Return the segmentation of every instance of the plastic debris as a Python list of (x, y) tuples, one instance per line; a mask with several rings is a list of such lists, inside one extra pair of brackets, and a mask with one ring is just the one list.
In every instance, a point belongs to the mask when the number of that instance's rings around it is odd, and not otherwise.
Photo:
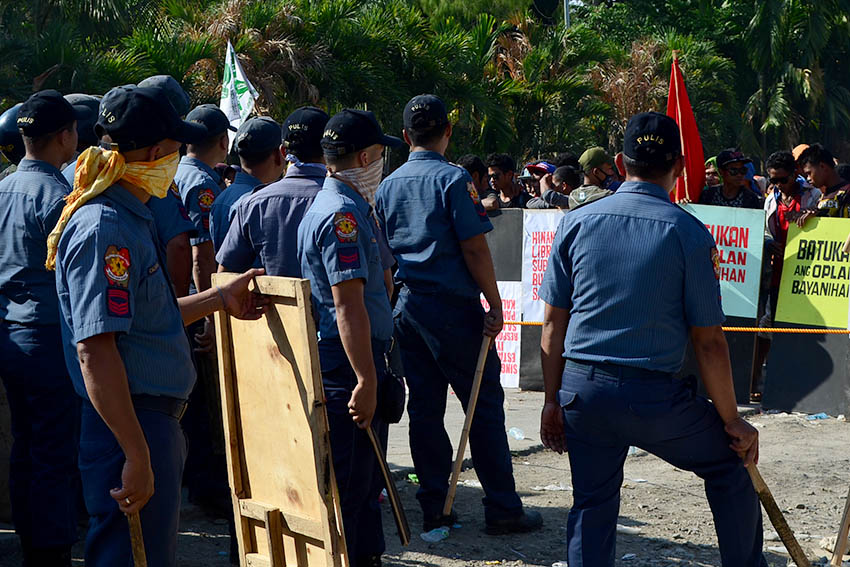
[(768, 531), (764, 533), (764, 538), (763, 536), (764, 541), (773, 542), (780, 541), (780, 538), (777, 532), (773, 531)]
[(564, 561), (557, 561), (552, 564), (552, 567), (569, 567), (568, 562)]
[(487, 565), (500, 565), (502, 562), (499, 560), (494, 560), (492, 561), (485, 561), (484, 564)]
[(410, 473), (407, 477), (408, 482), (412, 483), (413, 484), (419, 484), (419, 480), (417, 475), (414, 473)]
[(536, 491), (572, 491), (572, 487), (566, 486), (562, 483), (559, 482), (558, 484), (551, 484), (544, 486), (535, 486), (531, 487), (531, 490)]
[(509, 435), (516, 440), (524, 440), (525, 436), (522, 429), (515, 427), (513, 427), (508, 430)]
[(380, 494), (378, 500), (379, 503), (382, 503), (387, 499), (388, 495), (387, 490), (383, 489)]
[(826, 413), (822, 412), (819, 413), (810, 415), (809, 415), (804, 418), (808, 421), (824, 420), (829, 419), (829, 417)]
[(628, 456), (632, 456), (637, 454), (638, 452), (638, 448), (634, 446), (630, 446), (628, 450)]
[(482, 488), (482, 484), (477, 480), (464, 480), (459, 482), (459, 485), (467, 487), (476, 488)]
[(628, 479), (631, 481), (635, 483), (644, 483), (649, 482), (645, 479), (639, 478), (636, 478), (632, 479)]
[(512, 547), (509, 547), (510, 551), (514, 553), (520, 557), (527, 560), (528, 558), (526, 555), (517, 550)]
[(844, 414), (839, 414), (836, 418), (837, 420), (842, 422), (846, 422), (846, 418)]
[(637, 555), (633, 553), (629, 553), (622, 556), (621, 560), (624, 561), (629, 561), (637, 559)]
[(620, 524), (616, 524), (616, 532), (620, 534), (629, 535), (636, 535), (641, 533), (641, 529), (636, 527), (627, 526)]
[(429, 543), (437, 543), (444, 540), (448, 538), (449, 534), (449, 528), (445, 526), (441, 526), (430, 531), (420, 534), (421, 539)]

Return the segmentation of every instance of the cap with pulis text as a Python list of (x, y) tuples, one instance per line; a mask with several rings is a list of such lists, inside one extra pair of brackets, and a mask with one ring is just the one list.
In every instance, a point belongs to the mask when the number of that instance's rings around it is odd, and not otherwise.
[(302, 146), (315, 146), (320, 143), (329, 118), (328, 114), (319, 108), (307, 106), (297, 109), (288, 116), (283, 125), (283, 138), (287, 148)]
[(384, 134), (377, 120), (372, 112), (353, 109), (344, 109), (329, 120), (325, 128), (321, 143), (325, 155), (332, 157), (337, 157), (359, 151), (376, 144), (392, 147), (400, 147), (404, 142), (399, 138)]
[(415, 97), (410, 100), (405, 107), (403, 113), (403, 125), (406, 130), (422, 130), (445, 125), (449, 123), (446, 107), (442, 100), (434, 95), (428, 94), (423, 94)]
[(670, 162), (681, 155), (681, 140), (678, 126), (674, 120), (666, 115), (655, 112), (647, 112), (635, 115), (629, 121), (625, 131), (623, 152), (625, 156), (631, 159), (649, 164), (662, 164)]
[(240, 126), (235, 136), (234, 147), (239, 155), (261, 154), (279, 148), (282, 143), (282, 133), (280, 125), (271, 117), (252, 117)]
[(19, 107), (16, 122), (17, 127), (24, 136), (35, 137), (53, 133), (72, 122), (79, 119), (84, 119), (90, 116), (90, 111), (85, 108), (72, 106), (58, 91), (50, 89), (37, 92), (32, 95)]
[(100, 113), (95, 128), (98, 137), (109, 136), (112, 143), (105, 145), (122, 152), (147, 147), (167, 139), (183, 143), (198, 143), (208, 137), (207, 129), (202, 125), (182, 120), (162, 90), (157, 88), (138, 87), (133, 84), (112, 88), (101, 100)]

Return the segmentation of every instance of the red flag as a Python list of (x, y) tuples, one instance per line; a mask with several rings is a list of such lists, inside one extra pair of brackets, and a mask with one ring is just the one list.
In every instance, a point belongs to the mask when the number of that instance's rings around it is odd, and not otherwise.
[(705, 184), (705, 171), (703, 147), (678, 61), (678, 53), (674, 51), (674, 57), (672, 66), (668, 98), (667, 115), (674, 119), (680, 128), (682, 147), (685, 160), (685, 170), (683, 176), (678, 179), (675, 190), (671, 195), (671, 200), (678, 202), (687, 196), (692, 202), (697, 202)]

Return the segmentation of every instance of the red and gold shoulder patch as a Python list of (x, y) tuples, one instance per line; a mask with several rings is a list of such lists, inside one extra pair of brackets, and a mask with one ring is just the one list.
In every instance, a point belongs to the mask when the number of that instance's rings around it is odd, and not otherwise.
[(176, 196), (179, 200), (180, 198), (180, 194), (179, 189), (176, 184), (173, 180), (170, 186), (170, 190), (174, 196)]
[(104, 272), (110, 285), (124, 288), (128, 287), (129, 282), (131, 261), (129, 252), (127, 248), (119, 248), (115, 245), (109, 245), (105, 253), (104, 260)]
[(476, 189), (472, 182), (467, 182), (467, 190), (474, 204), (477, 205), (480, 203), (480, 199), (479, 194)]
[(204, 211), (208, 211), (211, 207), (215, 199), (215, 195), (213, 191), (209, 188), (205, 188), (200, 191), (198, 196), (198, 200), (200, 208)]
[(716, 277), (719, 281), (721, 277), (720, 256), (718, 251), (716, 247), (711, 250), (711, 257)]
[(353, 213), (343, 213), (339, 212), (334, 214), (333, 222), (335, 234), (338, 240), (345, 243), (356, 242), (357, 240), (359, 230), (357, 222)]

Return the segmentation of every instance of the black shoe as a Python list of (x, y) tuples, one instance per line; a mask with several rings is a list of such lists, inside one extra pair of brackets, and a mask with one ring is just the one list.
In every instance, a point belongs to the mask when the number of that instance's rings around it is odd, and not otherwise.
[(523, 533), (535, 531), (541, 528), (543, 524), (543, 520), (541, 514), (535, 511), (527, 511), (514, 518), (503, 519), (491, 522), (486, 522), (485, 527), (485, 533), (489, 535), (501, 535), (515, 533)]
[(354, 563), (353, 567), (382, 567), (382, 562), (381, 555), (374, 555), (364, 556), (358, 557)]
[(451, 527), (457, 523), (457, 515), (453, 509), (450, 515), (442, 515), (437, 517), (427, 518), (423, 519), (423, 531), (427, 533), (435, 529), (442, 527)]
[(24, 567), (70, 567), (72, 563), (72, 556), (70, 547), (60, 547), (56, 548), (24, 548), (23, 553), (24, 557), (23, 562)]

